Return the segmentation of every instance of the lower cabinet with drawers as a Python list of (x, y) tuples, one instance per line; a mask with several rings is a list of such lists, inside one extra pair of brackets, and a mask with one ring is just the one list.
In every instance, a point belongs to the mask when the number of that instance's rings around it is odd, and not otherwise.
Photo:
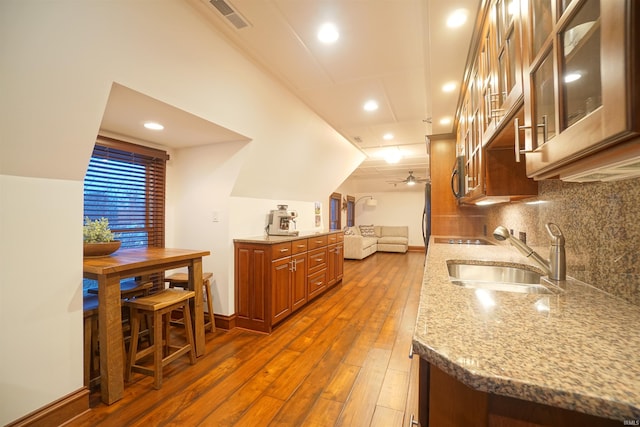
[(338, 231), (301, 236), (272, 236), (259, 238), (234, 240), (235, 263), (235, 304), (236, 326), (253, 330), (270, 333), (273, 327), (313, 299), (341, 281), (343, 274), (343, 232)]

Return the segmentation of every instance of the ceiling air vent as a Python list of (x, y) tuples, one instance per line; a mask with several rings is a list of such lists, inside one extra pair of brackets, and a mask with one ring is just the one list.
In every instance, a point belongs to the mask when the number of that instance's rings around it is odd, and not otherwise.
[(222, 0), (209, 0), (209, 3), (217, 9), (236, 29), (241, 29), (249, 26), (247, 21), (237, 12), (231, 7), (229, 3)]

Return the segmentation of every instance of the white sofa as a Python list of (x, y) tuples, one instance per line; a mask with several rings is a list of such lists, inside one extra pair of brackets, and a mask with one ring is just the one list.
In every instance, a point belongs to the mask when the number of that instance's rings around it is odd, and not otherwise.
[(363, 259), (377, 251), (405, 253), (408, 249), (408, 226), (357, 226), (346, 229), (344, 237), (344, 259)]

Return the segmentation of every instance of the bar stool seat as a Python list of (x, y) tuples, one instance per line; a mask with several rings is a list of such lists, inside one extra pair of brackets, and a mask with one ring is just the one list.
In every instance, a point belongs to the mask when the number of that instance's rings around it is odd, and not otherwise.
[[(213, 279), (213, 273), (209, 272), (202, 272), (203, 284), (203, 289), (206, 297), (207, 311), (205, 314), (206, 321), (204, 325), (205, 332), (209, 328), (213, 333), (216, 330), (214, 313), (213, 308), (213, 299), (211, 287), (212, 277)], [(175, 273), (165, 277), (165, 282), (168, 282), (170, 288), (178, 287), (186, 290), (188, 286), (188, 273)]]
[[(171, 345), (170, 338), (170, 319), (172, 311), (181, 309), (185, 319), (191, 318), (189, 301), (195, 296), (195, 292), (181, 289), (174, 289), (170, 288), (147, 296), (126, 300), (125, 304), (131, 309), (131, 343), (125, 373), (125, 380), (130, 381), (132, 371), (140, 372), (154, 377), (154, 389), (160, 389), (163, 381), (162, 375), (163, 367), (185, 354), (189, 354), (191, 365), (196, 362), (193, 328), (190, 321), (185, 323), (186, 344), (181, 346)], [(152, 314), (153, 320), (153, 343), (148, 347), (138, 351), (138, 341), (140, 329), (140, 319), (146, 314)], [(153, 357), (153, 367), (147, 367), (137, 362), (151, 354)]]

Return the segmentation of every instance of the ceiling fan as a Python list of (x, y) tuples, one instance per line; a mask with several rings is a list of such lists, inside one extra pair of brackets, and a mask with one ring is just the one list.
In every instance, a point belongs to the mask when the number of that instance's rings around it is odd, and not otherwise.
[(409, 174), (406, 179), (397, 181), (388, 181), (386, 182), (392, 184), (396, 185), (402, 183), (404, 183), (410, 186), (414, 185), (418, 183), (428, 182), (430, 180), (427, 178), (422, 178), (416, 177), (413, 175), (413, 171), (409, 171)]

